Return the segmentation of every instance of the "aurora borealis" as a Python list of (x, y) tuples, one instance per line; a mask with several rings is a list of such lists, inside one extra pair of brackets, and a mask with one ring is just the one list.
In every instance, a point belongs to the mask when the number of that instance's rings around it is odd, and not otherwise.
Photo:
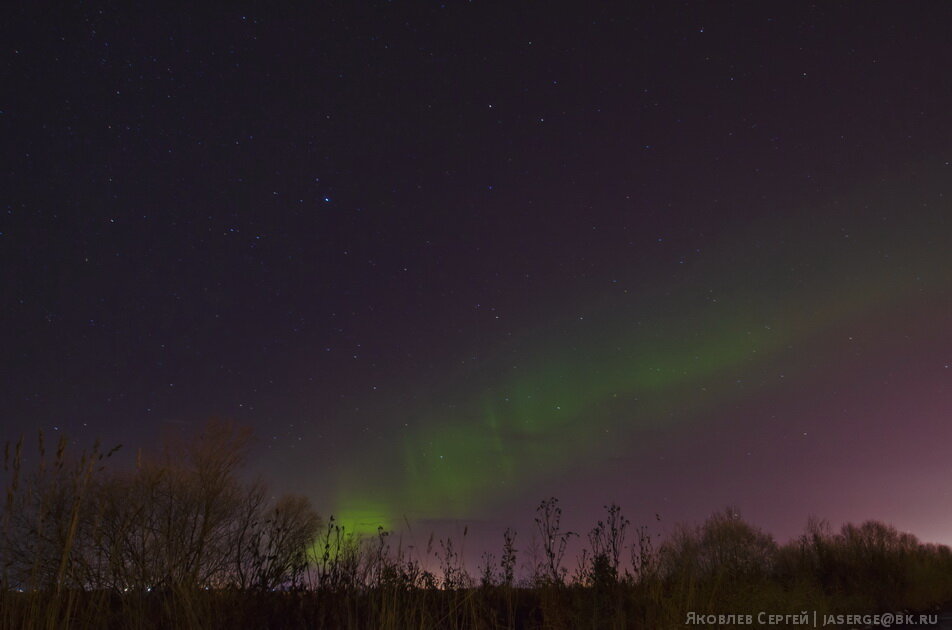
[[(934, 248), (916, 251), (915, 242), (933, 242), (943, 225), (943, 214), (919, 212), (912, 222), (884, 206), (877, 208), (881, 222), (848, 232), (834, 227), (849, 224), (850, 217), (826, 207), (827, 243), (814, 237), (815, 228), (767, 217), (747, 233), (783, 230), (786, 243), (767, 259), (768, 268), (753, 268), (743, 259), (765, 260), (750, 250), (741, 239), (725, 242), (706, 257), (714, 270), (696, 263), (664, 291), (634, 291), (613, 280), (601, 299), (588, 298), (580, 315), (547, 322), (548, 330), (527, 333), (488, 352), (475, 367), (446, 377), (448, 394), (405, 413), (419, 429), (404, 432), (397, 448), (385, 447), (371, 458), (397, 474), (384, 481), (349, 470), (343, 478), (338, 514), (351, 527), (374, 529), (379, 522), (391, 527), (407, 514), (428, 518), (474, 519), (489, 502), (532, 486), (543, 487), (576, 468), (596, 470), (608, 460), (646, 458), (652, 453), (641, 444), (649, 434), (707, 433), (737, 423), (724, 413), (753, 398), (772, 403), (797, 390), (826, 391), (816, 380), (818, 362), (837, 361), (821, 346), (855, 339), (844, 331), (872, 329), (874, 335), (888, 336), (888, 327), (908, 309), (941, 325), (943, 310), (922, 295), (943, 296), (947, 308), (951, 277)], [(827, 261), (823, 257), (850, 246), (851, 256)], [(856, 351), (855, 370), (865, 362), (865, 351)], [(612, 487), (610, 496), (625, 495), (624, 485)], [(815, 250), (807, 264), (799, 251)], [(897, 218), (905, 234), (895, 234)], [(849, 196), (840, 203), (860, 204)]]
[(0, 103), (5, 155), (0, 263), (5, 378), (0, 386), (0, 416), (7, 433), (63, 432), (79, 445), (95, 440), (149, 447), (166, 430), (187, 430), (216, 415), (250, 425), (258, 437), (252, 471), (279, 489), (305, 493), (323, 514), (359, 531), (470, 527), (475, 537), (494, 545), (505, 526), (523, 528), (542, 497), (559, 496), (570, 527), (585, 531), (603, 505), (616, 500), (634, 522), (666, 528), (732, 504), (782, 539), (799, 532), (810, 514), (838, 522), (876, 517), (930, 540), (952, 544), (952, 469), (947, 452), (952, 430), (952, 86), (946, 76), (952, 54), (945, 32), (952, 10), (944, 5), (805, 5), (630, 3), (566, 6), (474, 3), (327, 2), (293, 10), (240, 8), (145, 14), (86, 3), (53, 16), (21, 6), (3, 58), (10, 89)]

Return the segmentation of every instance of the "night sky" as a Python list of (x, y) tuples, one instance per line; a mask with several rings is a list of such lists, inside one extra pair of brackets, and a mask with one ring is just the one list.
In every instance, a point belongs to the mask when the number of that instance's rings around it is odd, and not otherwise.
[(935, 542), (952, 543), (952, 54), (949, 3), (745, 3), (339, 2), (284, 12), (269, 5), (160, 12), (81, 4), (50, 12), (25, 4), (5, 15), (0, 100), (3, 163), (0, 226), (0, 416), (5, 440), (43, 428), (87, 447), (95, 438), (133, 450), (217, 416), (251, 425), (258, 436), (252, 468), (280, 491), (299, 491), (352, 527), (431, 528), (464, 523), (493, 540), (505, 525), (524, 526), (542, 497), (559, 496), (570, 527), (590, 527), (603, 504), (617, 500), (636, 523), (696, 521), (729, 503), (783, 540), (800, 531), (811, 513), (838, 523), (876, 517)]

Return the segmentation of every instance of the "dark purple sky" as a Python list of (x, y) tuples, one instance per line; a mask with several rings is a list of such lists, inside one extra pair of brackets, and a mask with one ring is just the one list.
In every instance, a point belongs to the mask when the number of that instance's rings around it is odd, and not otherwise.
[(133, 449), (215, 415), (250, 424), (260, 438), (255, 467), (280, 490), (299, 491), (355, 528), (460, 521), (491, 531), (526, 521), (542, 496), (558, 495), (573, 526), (586, 527), (607, 501), (619, 501), (636, 522), (696, 520), (730, 502), (783, 539), (799, 531), (810, 513), (840, 521), (881, 518), (928, 539), (952, 543), (950, 438), (952, 403), (952, 158), (951, 5), (935, 3), (493, 3), (322, 2), (288, 13), (268, 7), (157, 13), (85, 4), (49, 13), (25, 3), (7, 14), (2, 63), (3, 207), (0, 216), (0, 288), (3, 360), (0, 412), (5, 434), (64, 432), (84, 446), (97, 437)]

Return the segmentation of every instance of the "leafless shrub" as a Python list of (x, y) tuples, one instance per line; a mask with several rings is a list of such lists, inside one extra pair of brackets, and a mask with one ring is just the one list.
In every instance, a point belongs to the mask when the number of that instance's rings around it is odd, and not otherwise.
[(536, 511), (537, 515), (534, 520), (540, 536), (544, 556), (537, 570), (537, 581), (542, 583), (547, 582), (560, 585), (564, 583), (567, 570), (562, 563), (569, 540), (578, 535), (570, 531), (562, 532), (561, 527), (562, 510), (558, 503), (558, 499), (552, 497), (541, 502)]
[(754, 579), (768, 574), (772, 568), (777, 546), (772, 537), (742, 520), (737, 509), (730, 507), (709, 517), (704, 524), (696, 528), (682, 526), (676, 529), (660, 550), (663, 571), (669, 576), (693, 577), (699, 579), (708, 579), (720, 576), (735, 580)]

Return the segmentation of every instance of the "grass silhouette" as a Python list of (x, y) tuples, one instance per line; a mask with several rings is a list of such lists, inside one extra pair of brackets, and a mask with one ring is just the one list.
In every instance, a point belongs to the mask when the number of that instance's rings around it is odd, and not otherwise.
[[(952, 600), (952, 552), (875, 521), (833, 529), (826, 523), (812, 518), (801, 536), (784, 544), (744, 520), (735, 507), (719, 511), (697, 526), (681, 525), (663, 541), (629, 522), (618, 505), (610, 505), (585, 536), (561, 529), (562, 509), (554, 497), (540, 502), (535, 515), (537, 553), (528, 555), (517, 547), (518, 533), (506, 529), (498, 555), (487, 550), (474, 576), (461, 558), (464, 540), (431, 539), (421, 557), (381, 528), (375, 536), (353, 536), (331, 518), (323, 525), (305, 497), (287, 496), (271, 501), (262, 484), (243, 482), (237, 474), (246, 453), (248, 434), (227, 423), (212, 423), (195, 439), (167, 450), (162, 458), (141, 459), (132, 473), (106, 467), (111, 454), (97, 446), (72, 458), (62, 439), (50, 455), (41, 434), (28, 472), (23, 439), (6, 447), (4, 465), (6, 489), (0, 533), (0, 629), (107, 628), (663, 628), (683, 627), (687, 614), (798, 614), (806, 609), (822, 615), (931, 610)], [(567, 566), (568, 540), (575, 538), (581, 546), (572, 570)]]

